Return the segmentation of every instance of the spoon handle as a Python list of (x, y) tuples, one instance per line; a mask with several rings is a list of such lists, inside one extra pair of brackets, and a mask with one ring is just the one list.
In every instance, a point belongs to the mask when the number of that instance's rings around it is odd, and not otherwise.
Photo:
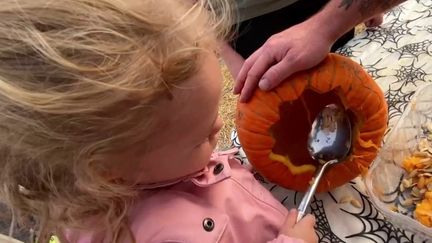
[(331, 160), (318, 167), (318, 169), (314, 176), (314, 178), (312, 184), (311, 184), (303, 197), (301, 202), (298, 208), (298, 213), (296, 222), (299, 222), (304, 216), (311, 202), (313, 196), (327, 167), (333, 163), (335, 161)]

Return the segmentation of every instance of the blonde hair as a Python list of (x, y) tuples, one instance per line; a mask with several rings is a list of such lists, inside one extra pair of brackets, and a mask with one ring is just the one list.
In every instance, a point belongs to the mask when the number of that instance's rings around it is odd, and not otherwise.
[(137, 195), (138, 189), (133, 185), (109, 181), (100, 173), (104, 168), (104, 157), (138, 142), (146, 143), (155, 127), (153, 115), (156, 100), (168, 98), (170, 88), (191, 77), (199, 67), (198, 57), (205, 51), (213, 51), (221, 37), (225, 36), (232, 20), (227, 0), (214, 1), (166, 0), (3, 0), (0, 7), (0, 201), (10, 207), (21, 223), (31, 220), (37, 220), (42, 241), (52, 233), (59, 233), (70, 227), (86, 227), (86, 223), (97, 217), (103, 221), (99, 230), (110, 233), (107, 237), (113, 242), (118, 240), (126, 219), (125, 215), (129, 206)]

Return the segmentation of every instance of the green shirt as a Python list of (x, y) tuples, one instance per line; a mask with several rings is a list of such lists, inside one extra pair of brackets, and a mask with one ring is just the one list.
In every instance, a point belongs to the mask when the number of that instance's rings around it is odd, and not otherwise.
[(299, 0), (236, 0), (237, 5), (239, 13), (240, 22), (246, 20), (259, 16), (278, 10), (294, 3)]

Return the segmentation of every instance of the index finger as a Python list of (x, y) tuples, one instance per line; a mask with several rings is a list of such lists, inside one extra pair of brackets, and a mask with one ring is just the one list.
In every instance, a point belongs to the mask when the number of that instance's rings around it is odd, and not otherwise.
[(242, 90), (246, 81), (247, 75), (249, 71), (259, 56), (261, 51), (261, 48), (260, 48), (257, 50), (250, 56), (245, 60), (236, 78), (236, 80), (234, 88), (234, 93), (236, 94), (241, 93)]
[(266, 53), (268, 52), (263, 52), (257, 59), (249, 70), (246, 75), (246, 80), (243, 87), (240, 98), (240, 102), (247, 102), (252, 95), (256, 88), (257, 88), (259, 80), (260, 80), (265, 72), (274, 64), (275, 60), (272, 56), (273, 55)]

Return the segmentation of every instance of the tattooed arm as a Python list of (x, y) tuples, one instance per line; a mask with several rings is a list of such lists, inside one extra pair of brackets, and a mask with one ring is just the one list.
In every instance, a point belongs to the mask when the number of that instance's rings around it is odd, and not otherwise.
[(234, 89), (234, 92), (240, 94), (240, 101), (245, 102), (251, 97), (257, 85), (261, 90), (269, 90), (275, 87), (292, 74), (296, 72), (310, 68), (316, 65), (326, 57), (335, 41), (358, 24), (391, 8), (405, 0), (330, 0), (328, 4), (318, 13), (307, 20), (272, 36), (257, 50), (248, 58), (245, 61), (238, 74)]
[[(357, 8), (362, 15), (367, 17), (371, 16), (370, 12), (383, 12), (405, 1), (403, 0), (380, 0), (382, 1), (376, 0), (339, 0), (340, 2), (338, 8), (344, 8), (347, 12), (351, 7), (351, 9), (355, 9)], [(332, 2), (336, 2), (338, 1), (334, 1)]]
[(335, 40), (351, 29), (356, 25), (380, 13), (384, 12), (397, 5), (405, 1), (403, 0), (331, 0), (321, 11), (310, 19), (312, 25), (319, 25), (323, 27), (328, 36), (331, 40)]

